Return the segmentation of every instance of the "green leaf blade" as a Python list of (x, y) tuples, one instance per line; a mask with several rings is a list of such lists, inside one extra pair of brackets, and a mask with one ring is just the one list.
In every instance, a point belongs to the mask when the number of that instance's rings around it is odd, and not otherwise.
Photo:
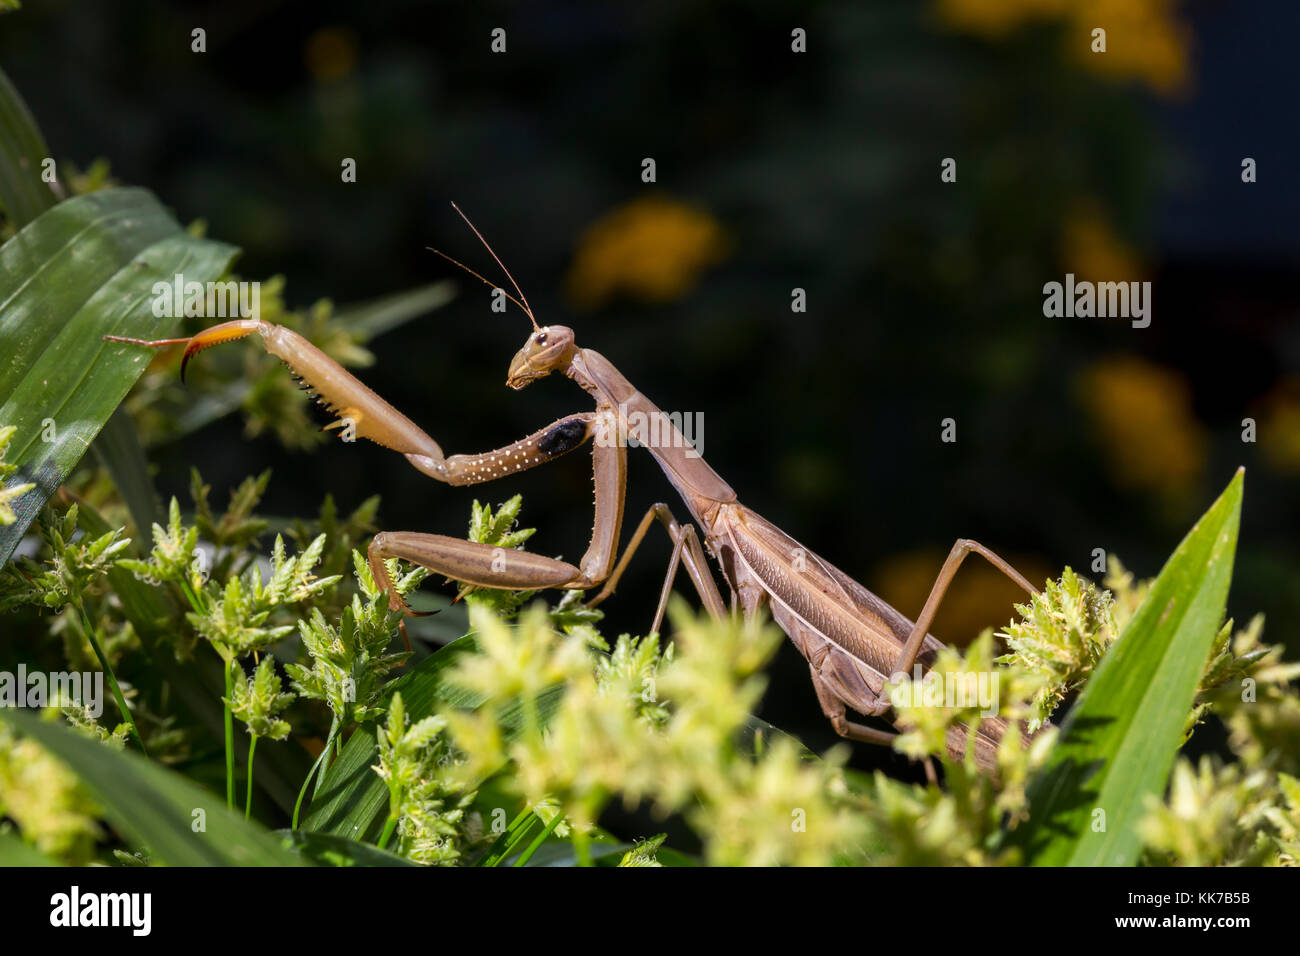
[(227, 270), (237, 251), (234, 247), (188, 236), (150, 193), (137, 189), (105, 190), (63, 202), (27, 226), (0, 249), (0, 352), (12, 358), (0, 371), (0, 421), (18, 428), (9, 451), (9, 462), (21, 466), (5, 485), (35, 482), (37, 488), (13, 500), (18, 521), (0, 530), (0, 562), (6, 561), (40, 507), (69, 474), (148, 363), (150, 353), (137, 347), (102, 341), (105, 333), (145, 338), (168, 334), (175, 320), (153, 315), (153, 285), (182, 273), (187, 281), (212, 282)]
[(1184, 725), (1194, 699), (1198, 682), (1224, 615), (1238, 533), (1243, 489), (1243, 472), (1239, 471), (1222, 495), (1191, 530), (1161, 571), (1146, 599), (1102, 661), (1063, 726), (1060, 739), (1048, 761), (1029, 786), (1030, 819), (1009, 834), (1008, 842), (1022, 847), (1031, 865), (1133, 866), (1142, 848), (1136, 827), (1146, 811), (1147, 798), (1162, 793), (1182, 739)]
[(58, 197), (42, 178), (43, 162), (50, 157), (49, 150), (25, 102), (4, 72), (0, 69), (0, 203), (11, 222), (20, 229), (57, 202)]
[(299, 866), (304, 862), (298, 854), (284, 847), (280, 837), (228, 810), (220, 796), (130, 751), (116, 751), (66, 728), (13, 708), (0, 708), (0, 720), (5, 720), (65, 763), (84, 783), (110, 819), (136, 849), (145, 849), (159, 862), (181, 866)]

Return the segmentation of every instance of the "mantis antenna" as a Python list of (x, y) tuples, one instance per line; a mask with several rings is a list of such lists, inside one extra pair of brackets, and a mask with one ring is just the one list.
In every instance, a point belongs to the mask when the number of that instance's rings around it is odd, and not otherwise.
[[(519, 298), (503, 292), (510, 301), (514, 302), (529, 318), (535, 331), (539, 328), (533, 313), (522, 290), (485, 238), (458, 206), (452, 201), (452, 206), (478, 238), (506, 275), (518, 294)], [(438, 255), (494, 289), (500, 288), (497, 284), (491, 282), (469, 267), (437, 249), (426, 247), (430, 251)]]

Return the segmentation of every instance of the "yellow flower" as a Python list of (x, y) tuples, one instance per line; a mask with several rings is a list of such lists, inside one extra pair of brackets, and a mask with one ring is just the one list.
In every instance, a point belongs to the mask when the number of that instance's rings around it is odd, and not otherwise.
[[(991, 565), (978, 557), (967, 558), (947, 591), (930, 632), (941, 639), (962, 647), (976, 638), (986, 627), (1006, 625), (1014, 617), (1014, 605), (1028, 600), (1025, 591)], [(892, 605), (913, 619), (918, 615), (930, 592), (947, 554), (937, 549), (920, 549), (891, 557), (872, 573), (869, 585)], [(1008, 560), (1032, 583), (1040, 585), (1051, 576), (1050, 568), (1038, 561), (1017, 556)]]
[(1066, 14), (1069, 6), (1067, 0), (938, 0), (938, 12), (941, 20), (954, 29), (976, 34), (989, 39), (995, 39), (1006, 35), (1027, 21), (1061, 17)]
[(1292, 378), (1283, 381), (1262, 400), (1259, 412), (1259, 433), (1257, 438), (1266, 461), (1279, 471), (1291, 473), (1300, 472), (1300, 380)]
[(721, 226), (711, 216), (684, 203), (661, 197), (645, 197), (626, 204), (591, 224), (580, 240), (566, 281), (568, 293), (577, 308), (596, 309), (620, 293), (651, 302), (669, 302), (685, 296), (696, 284), (703, 270), (725, 258), (728, 244)]
[(357, 58), (357, 38), (351, 31), (335, 27), (320, 28), (307, 39), (304, 49), (304, 61), (308, 70), (317, 81), (326, 82), (339, 79), (349, 74), (355, 69)]
[(1189, 390), (1182, 376), (1134, 356), (1126, 355), (1100, 361), (1084, 372), (1080, 380), (1080, 400), (1098, 433), (1114, 480), (1122, 487), (1136, 490), (1165, 492), (1176, 495), (1186, 492), (1199, 474), (1204, 462), (1207, 440), (1203, 428), (1193, 415)]
[[(1190, 30), (1174, 16), (1172, 0), (1094, 0), (1088, 5), (1079, 4), (1072, 10), (1071, 49), (1076, 60), (1093, 72), (1119, 80), (1139, 79), (1157, 92), (1168, 95), (1182, 91), (1188, 79)], [(1092, 51), (1092, 31), (1097, 28), (1106, 30), (1106, 52), (1097, 54)]]
[(1141, 265), (1134, 251), (1115, 234), (1109, 221), (1098, 203), (1093, 200), (1086, 199), (1077, 202), (1067, 220), (1062, 240), (1064, 266), (1080, 280), (1097, 282), (1108, 281), (1135, 281), (1141, 278)]
[[(952, 29), (998, 41), (1029, 21), (1065, 20), (1068, 48), (1074, 60), (1087, 69), (1115, 80), (1138, 79), (1164, 95), (1178, 92), (1186, 85), (1189, 69), (1190, 30), (1174, 16), (1174, 0), (1092, 0), (1087, 4), (1062, 0), (938, 0), (937, 9), (940, 20)], [(1094, 52), (1092, 30), (1099, 28), (1106, 30), (1106, 52)]]

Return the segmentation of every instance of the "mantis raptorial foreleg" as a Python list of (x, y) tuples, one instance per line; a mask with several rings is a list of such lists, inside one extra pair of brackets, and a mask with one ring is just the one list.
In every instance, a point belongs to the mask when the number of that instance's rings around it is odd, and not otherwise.
[(610, 574), (600, 592), (584, 605), (589, 608), (596, 606), (614, 593), (622, 576), (652, 523), (657, 520), (666, 529), (673, 544), (673, 550), (651, 630), (658, 633), (665, 612), (673, 581), (680, 563), (684, 563), (689, 576), (709, 612), (716, 618), (727, 614), (726, 605), (708, 568), (707, 559), (696, 528), (693, 524), (679, 525), (668, 506), (662, 502), (651, 505), (632, 535), (618, 563)]
[[(441, 535), (406, 532), (382, 532), (373, 539), (369, 551), (370, 566), (380, 587), (390, 592), (390, 600), (398, 600), (384, 568), (383, 559), (394, 556), (419, 564), (447, 577), (481, 587), (516, 590), (533, 590), (545, 588), (582, 589), (592, 588), (608, 577), (616, 550), (622, 515), (625, 450), (620, 446), (601, 443), (593, 448), (595, 491), (595, 517), (591, 543), (579, 566), (539, 555)], [(492, 467), (506, 467), (500, 456), (514, 446), (472, 457), (498, 463)], [(475, 480), (488, 480), (498, 475), (492, 474)], [(533, 467), (531, 459), (524, 467)]]
[[(222, 323), (187, 339), (145, 340), (108, 337), (114, 340), (152, 347), (186, 343), (182, 369), (193, 355), (210, 346), (257, 334), (268, 352), (283, 360), (340, 419), (332, 427), (350, 427), (355, 434), (402, 453), (411, 464), (426, 475), (452, 485), (469, 485), (489, 481), (545, 464), (585, 443), (602, 430), (618, 427), (613, 413), (585, 412), (565, 417), (513, 444), (480, 454), (445, 456), (435, 440), (324, 353), (291, 329), (254, 319)], [(438, 535), (394, 531), (377, 535), (368, 552), (376, 583), (389, 593), (394, 610), (403, 606), (388, 577), (382, 559), (399, 556), (447, 576), (486, 587), (507, 589), (590, 588), (605, 580), (613, 563), (621, 524), (626, 470), (626, 449), (620, 441), (600, 441), (594, 446), (595, 516), (590, 547), (578, 566), (536, 555)]]

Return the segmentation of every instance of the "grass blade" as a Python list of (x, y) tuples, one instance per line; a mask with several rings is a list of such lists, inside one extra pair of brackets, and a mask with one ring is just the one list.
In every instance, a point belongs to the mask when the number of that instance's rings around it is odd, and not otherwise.
[(104, 425), (92, 447), (100, 463), (107, 469), (135, 524), (137, 537), (147, 536), (154, 523), (163, 523), (164, 519), (134, 423), (125, 408), (119, 406)]
[(336, 320), (366, 341), (383, 334), (411, 320), (441, 308), (455, 298), (455, 286), (454, 282), (443, 280), (365, 302), (342, 307), (335, 314)]
[[(119, 751), (84, 737), (66, 727), (13, 708), (0, 708), (0, 720), (6, 720), (62, 761), (86, 785), (109, 818), (134, 848), (147, 850), (156, 861), (179, 866), (237, 865), (298, 866), (303, 862), (299, 855), (284, 847), (279, 836), (227, 810), (219, 796), (200, 787), (185, 778), (131, 752)], [(200, 832), (194, 830), (201, 818), (204, 826)]]
[(26, 843), (13, 832), (0, 832), (0, 867), (56, 867), (63, 866), (60, 862), (48, 856), (38, 849)]
[(1154, 583), (1148, 595), (1101, 662), (1063, 726), (1060, 739), (1044, 767), (1029, 784), (1030, 819), (1009, 834), (1008, 842), (1024, 848), (1027, 862), (1038, 865), (1127, 866), (1135, 863), (1142, 846), (1135, 827), (1144, 814), (1146, 797), (1162, 793), (1182, 738), (1183, 728), (1215, 636), (1222, 625), (1238, 533), (1244, 474), (1240, 470), (1220, 497), (1183, 540)]
[(333, 835), (284, 829), (275, 832), (307, 859), (318, 865), (341, 867), (357, 866), (412, 867), (419, 865), (391, 852), (364, 843), (360, 843)]
[(59, 199), (42, 177), (43, 161), (50, 157), (49, 151), (37, 126), (25, 103), (5, 73), (0, 69), (0, 202), (11, 224), (20, 229), (56, 203)]

